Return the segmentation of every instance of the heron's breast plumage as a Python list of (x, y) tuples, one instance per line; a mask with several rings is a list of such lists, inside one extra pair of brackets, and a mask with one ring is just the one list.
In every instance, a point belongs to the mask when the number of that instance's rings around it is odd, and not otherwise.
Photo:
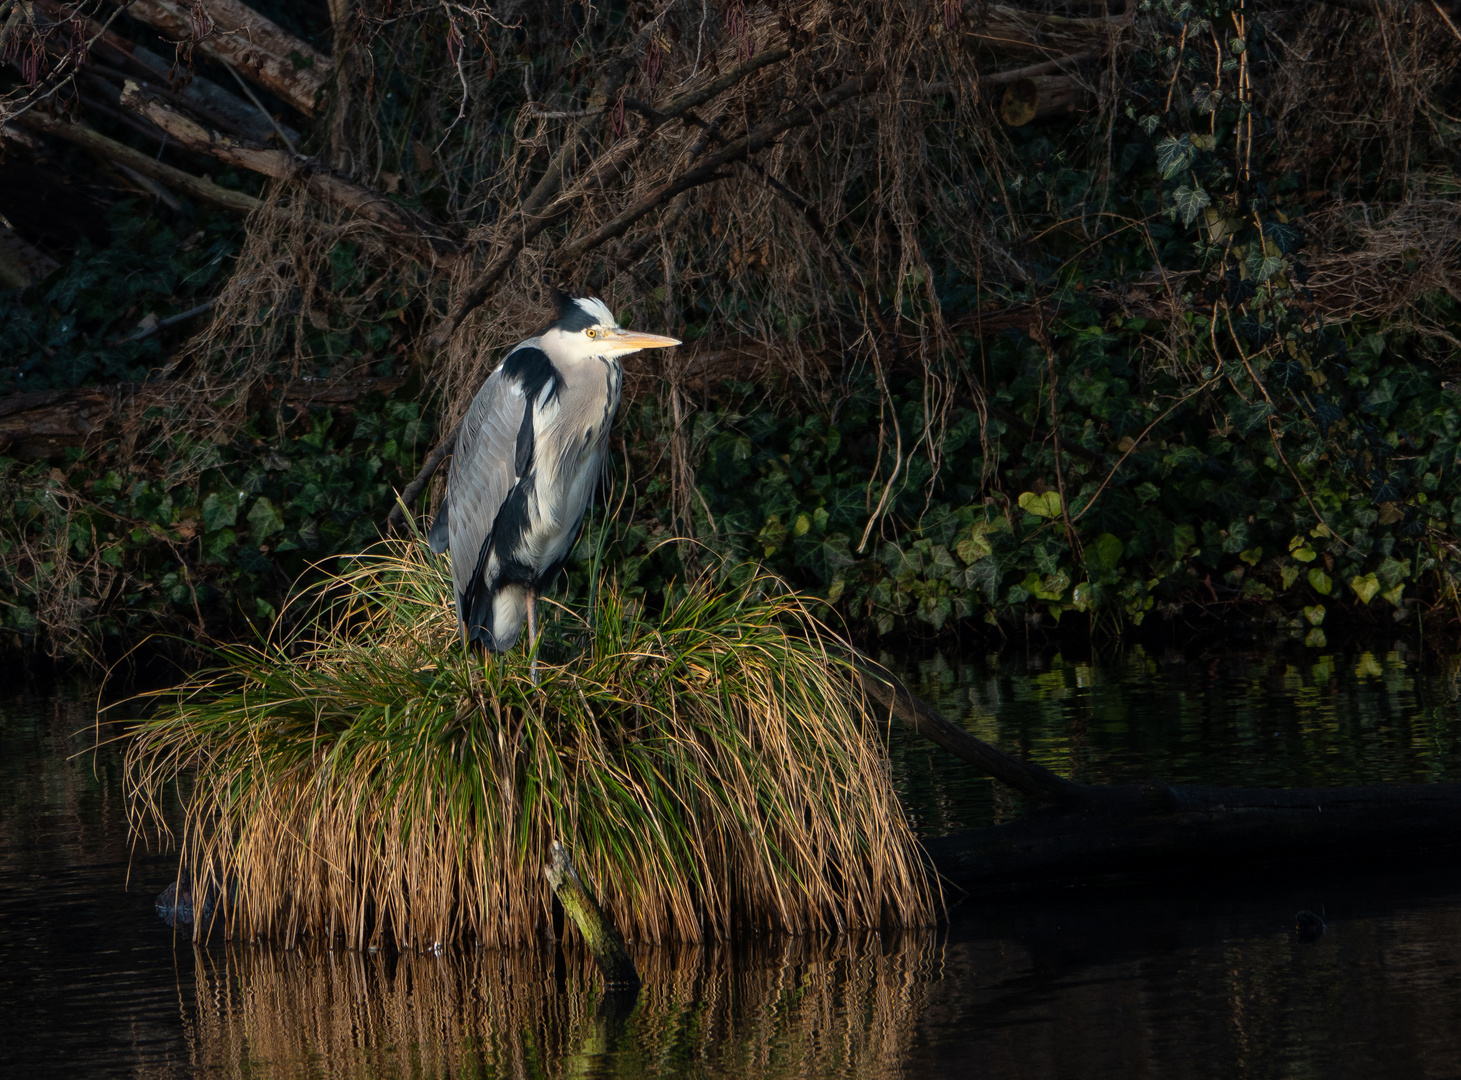
[(617, 363), (595, 359), (594, 364), (606, 369), (595, 378), (585, 378), (583, 372), (564, 372), (551, 402), (534, 412), (534, 452), (530, 469), (531, 487), (528, 505), (531, 526), (523, 535), (530, 552), (523, 552), (534, 564), (544, 568), (565, 558), (602, 474), (610, 428), (618, 405), (621, 380)]

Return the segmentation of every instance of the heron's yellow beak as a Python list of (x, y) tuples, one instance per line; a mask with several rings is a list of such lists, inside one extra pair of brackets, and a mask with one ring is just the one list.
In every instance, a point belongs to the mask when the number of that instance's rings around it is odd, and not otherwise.
[(669, 337), (620, 328), (615, 328), (607, 332), (607, 341), (617, 348), (626, 349), (647, 349), (672, 347), (681, 344), (680, 340)]

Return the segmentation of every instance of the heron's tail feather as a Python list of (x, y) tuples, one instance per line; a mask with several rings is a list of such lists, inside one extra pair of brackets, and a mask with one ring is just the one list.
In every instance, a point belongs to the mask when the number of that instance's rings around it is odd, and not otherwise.
[(437, 554), (445, 553), (449, 547), (448, 539), (449, 529), (449, 500), (445, 497), (440, 506), (437, 516), (428, 533), (428, 542), (430, 549)]

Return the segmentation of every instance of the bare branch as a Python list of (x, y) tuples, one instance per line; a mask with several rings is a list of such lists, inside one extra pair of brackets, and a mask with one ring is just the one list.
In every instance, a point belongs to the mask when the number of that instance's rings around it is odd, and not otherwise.
[(823, 98), (780, 115), (756, 127), (744, 137), (728, 144), (718, 152), (709, 156), (703, 164), (686, 172), (632, 205), (595, 231), (564, 246), (556, 255), (560, 263), (576, 258), (606, 241), (620, 236), (635, 222), (681, 192), (723, 178), (720, 169), (770, 146), (784, 131), (808, 124), (833, 108), (874, 88), (882, 77), (881, 65), (875, 65), (867, 71), (845, 82)]
[(405, 521), (405, 510), (413, 505), (442, 463), (453, 451), (460, 427), (460, 422), (438, 444), (429, 454), (418, 473), (400, 494), (387, 517), (387, 529), (399, 528)]
[[(578, 121), (518, 212), (510, 217), (496, 232), (503, 242), (490, 262), (471, 282), (427, 340), (428, 349), (442, 349), (467, 316), (485, 301), (497, 283), (510, 268), (523, 248), (569, 208), (568, 203), (555, 203), (548, 214), (540, 213), (559, 192), (568, 160), (577, 153), (590, 124), (602, 113), (602, 107)], [(664, 110), (649, 110), (653, 115), (650, 130), (727, 90), (754, 73), (791, 55), (790, 47), (777, 47), (752, 57), (744, 64), (695, 91), (690, 91), (668, 104)], [(604, 107), (622, 84), (628, 65), (620, 64), (610, 71), (605, 80)], [(646, 131), (631, 138), (610, 152), (625, 155), (635, 152), (645, 144)]]

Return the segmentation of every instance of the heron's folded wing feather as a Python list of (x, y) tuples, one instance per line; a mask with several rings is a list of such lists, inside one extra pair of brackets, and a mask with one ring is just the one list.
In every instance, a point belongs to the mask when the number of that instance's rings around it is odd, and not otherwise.
[(454, 585), (459, 598), (464, 592), (475, 569), (478, 556), (515, 481), (515, 450), (526, 404), (521, 385), (505, 376), (500, 365), (479, 391), (464, 418), (452, 462), (448, 486), (450, 506), (449, 530)]

